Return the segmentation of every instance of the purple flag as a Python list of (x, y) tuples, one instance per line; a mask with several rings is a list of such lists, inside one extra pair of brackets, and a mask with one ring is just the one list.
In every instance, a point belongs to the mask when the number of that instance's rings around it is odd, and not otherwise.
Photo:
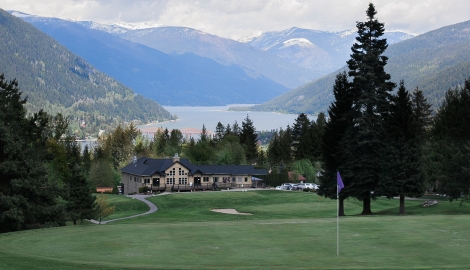
[(337, 180), (338, 190), (338, 194), (344, 187), (344, 185), (341, 178), (339, 171), (337, 171)]

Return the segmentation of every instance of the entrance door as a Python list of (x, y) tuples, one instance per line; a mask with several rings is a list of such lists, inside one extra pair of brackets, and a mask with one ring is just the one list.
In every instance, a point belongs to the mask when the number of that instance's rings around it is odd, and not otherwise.
[(195, 186), (200, 186), (201, 184), (201, 177), (194, 177), (194, 180)]
[(152, 185), (156, 187), (160, 186), (160, 179), (158, 178), (153, 178), (153, 182)]

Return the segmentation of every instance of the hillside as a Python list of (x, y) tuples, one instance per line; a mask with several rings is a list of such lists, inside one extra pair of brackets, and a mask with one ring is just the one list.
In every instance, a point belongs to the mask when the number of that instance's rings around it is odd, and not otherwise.
[(0, 9), (0, 64), (0, 71), (8, 79), (16, 78), (24, 95), (28, 97), (27, 109), (32, 112), (42, 109), (52, 114), (60, 112), (75, 121), (86, 121), (89, 128), (94, 128), (88, 132), (97, 132), (97, 129), (109, 127), (121, 122), (135, 120), (139, 122), (160, 121), (169, 120), (172, 116), (156, 102), (145, 98), (141, 95), (137, 95), (130, 89), (96, 69), (82, 58), (78, 57), (54, 40), (31, 25), (19, 19)]
[(55, 39), (74, 53), (84, 58), (95, 67), (121, 82), (135, 91), (164, 105), (181, 106), (195, 106), (222, 105), (238, 103), (249, 104), (262, 103), (288, 91), (286, 87), (262, 76), (250, 76), (241, 67), (234, 65), (223, 65), (213, 60), (190, 53), (180, 54), (167, 54), (143, 45), (135, 43), (111, 34), (106, 31), (95, 30), (90, 22), (74, 22), (52, 18), (45, 18), (14, 12), (13, 13), (28, 22)]
[[(385, 70), (390, 73), (393, 81), (398, 82), (403, 79), (408, 90), (411, 91), (418, 87), (422, 90), (430, 103), (436, 108), (440, 103), (447, 90), (463, 83), (470, 75), (470, 20), (458, 24), (447, 26), (389, 46), (384, 54), (390, 58)], [(266, 103), (251, 107), (250, 110), (265, 111), (280, 111), (294, 113), (311, 113), (326, 112), (333, 99), (332, 90), (336, 74), (348, 67), (343, 68), (326, 76), (288, 92)]]

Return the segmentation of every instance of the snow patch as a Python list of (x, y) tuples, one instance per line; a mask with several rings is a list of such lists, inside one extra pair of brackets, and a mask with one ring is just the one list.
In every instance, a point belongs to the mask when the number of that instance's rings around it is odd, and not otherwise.
[(304, 38), (293, 38), (295, 39), (290, 39), (283, 42), (283, 46), (279, 48), (281, 49), (286, 48), (292, 46), (298, 46), (308, 48), (312, 48), (316, 47), (315, 45), (308, 40)]
[(35, 16), (21, 12), (17, 11), (10, 10), (12, 11), (9, 11), (12, 15), (19, 18), (32, 17), (37, 17)]
[(357, 31), (356, 29), (349, 29), (351, 30), (347, 30), (339, 32), (336, 34), (338, 35), (342, 38), (345, 38), (346, 37), (354, 34), (358, 32)]
[(260, 31), (256, 33), (255, 33), (243, 38), (238, 39), (237, 41), (243, 43), (248, 43), (261, 36), (265, 33), (261, 31)]
[(128, 29), (129, 30), (138, 30), (152, 28), (162, 27), (166, 27), (167, 26), (163, 24), (159, 24), (148, 22), (142, 22), (138, 23), (116, 23), (113, 25)]

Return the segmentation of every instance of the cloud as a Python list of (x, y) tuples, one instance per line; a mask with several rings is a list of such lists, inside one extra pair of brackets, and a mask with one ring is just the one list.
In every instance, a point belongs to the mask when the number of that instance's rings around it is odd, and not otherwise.
[[(0, 7), (4, 9), (12, 9), (36, 15), (78, 20), (91, 20), (99, 22), (148, 22), (176, 26), (186, 26), (224, 37), (237, 39), (259, 31), (270, 31), (287, 29), (293, 26), (321, 30), (337, 31), (355, 28), (356, 21), (362, 21), (366, 19), (365, 12), (370, 0), (331, 0), (327, 1), (299, 0), (200, 0), (196, 1), (178, 0), (60, 0), (0, 0)], [(378, 11), (377, 16), (381, 22), (385, 22), (386, 30), (401, 30), (413, 33), (423, 33), (447, 25), (469, 20), (470, 1), (464, 0), (375, 0), (374, 3)]]

